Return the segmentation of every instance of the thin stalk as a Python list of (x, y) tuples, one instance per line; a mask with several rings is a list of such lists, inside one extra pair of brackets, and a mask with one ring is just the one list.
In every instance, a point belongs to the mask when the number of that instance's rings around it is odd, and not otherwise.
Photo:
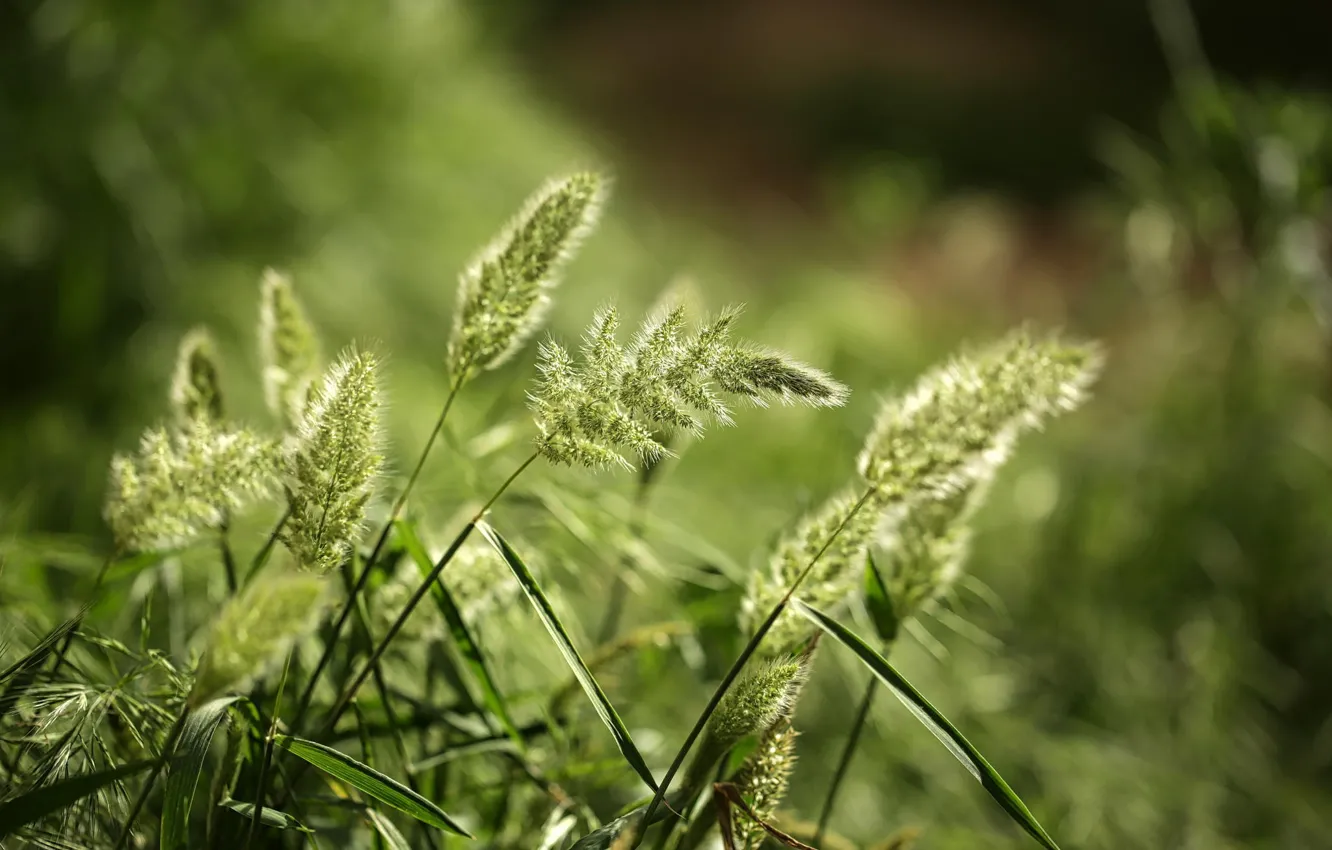
[(170, 759), (189, 713), (188, 703), (182, 709), (167, 737), (158, 760), (146, 780), (123, 825), (114, 850), (124, 850), (128, 845), (134, 823), (144, 807), (158, 778)]
[(871, 678), (861, 701), (848, 739), (842, 752), (831, 782), (818, 820), (813, 842), (816, 847), (822, 843), (834, 809), (837, 795), (856, 751), (859, 739), (868, 719), (878, 684), (877, 679)]
[(236, 562), (229, 540), (230, 522), (229, 518), (224, 518), (219, 530), (219, 547), (224, 569), (227, 585), (228, 596), (234, 596), (238, 589)]
[[(604, 644), (613, 639), (618, 631), (628, 596), (628, 585), (624, 577), (624, 571), (634, 567), (633, 557), (626, 551), (621, 558), (621, 569), (616, 571), (613, 577), (605, 614), (598, 630), (598, 644)], [(628, 531), (632, 541), (639, 541), (643, 536), (646, 524), (647, 500), (653, 478), (641, 477), (636, 488)]]
[[(852, 519), (875, 492), (876, 488), (871, 487), (865, 491), (810, 561), (800, 573), (754, 634), (721, 682), (693, 727), (662, 780), (642, 819), (642, 823), (651, 823), (653, 815), (662, 803), (671, 783), (697, 739), (731, 686), (766, 635), (786, 608), (794, 594), (847, 524)], [(662, 827), (668, 835), (675, 825), (676, 820), (668, 820)], [(640, 833), (633, 846), (637, 848), (642, 842), (644, 833)]]
[(359, 577), (353, 585), (333, 625), (331, 634), (326, 640), (323, 651), (309, 678), (300, 698), (293, 722), (293, 728), (299, 729), (307, 711), (316, 686), (338, 644), (338, 637), (355, 608), (356, 602), (365, 587), (390, 534), (394, 523), (404, 506), (444, 425), (445, 421), (466, 378), (469, 366), (464, 365), (459, 377), (453, 384), (429, 437), (403, 489), (396, 500)]
[(272, 762), (273, 743), (277, 733), (281, 709), (281, 702), (290, 670), (292, 656), (295, 652), (289, 650), (276, 693), (273, 713), (265, 743), (264, 751), (257, 783), (257, 790), (251, 823), (248, 830), (244, 847), (248, 850), (251, 846), (261, 819), (267, 788), (268, 775)]
[(276, 543), (280, 537), (282, 531), (291, 515), (291, 508), (289, 504), (284, 510), (263, 544), (252, 560), (249, 568), (241, 584), (247, 585), (266, 564)]
[[(50, 675), (54, 677), (59, 671), (65, 662), (68, 651), (75, 637), (80, 622), (67, 633), (56, 652)], [(103, 561), (96, 575), (93, 590), (91, 594), (92, 600), (88, 604), (89, 609), (99, 593), (111, 566), (120, 554), (113, 551)]]
[(541, 456), (539, 452), (534, 452), (513, 472), (478, 511), (457, 536), (426, 578), (418, 588), (365, 663), (335, 704), (324, 726), (322, 734), (329, 732), (340, 718), (359, 688), (363, 684), (422, 599), (426, 596), (431, 587), (465, 542), (476, 525), (522, 473)]

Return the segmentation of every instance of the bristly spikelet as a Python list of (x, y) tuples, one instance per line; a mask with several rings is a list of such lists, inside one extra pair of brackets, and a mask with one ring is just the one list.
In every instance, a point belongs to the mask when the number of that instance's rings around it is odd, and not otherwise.
[(186, 545), (209, 529), (217, 528), (228, 512), (241, 508), (246, 502), (267, 493), (277, 471), (280, 454), (277, 445), (246, 430), (223, 431), (208, 419), (196, 419), (173, 434), (159, 428), (145, 432), (137, 457), (118, 455), (112, 459), (104, 514), (121, 552), (158, 550)]
[(218, 356), (211, 336), (205, 328), (195, 328), (185, 335), (180, 344), (170, 390), (170, 402), (178, 424), (183, 428), (196, 419), (205, 418), (217, 423), (223, 416), (223, 400), (220, 385)]
[(373, 354), (353, 349), (343, 355), (312, 394), (287, 458), (288, 496), (290, 512), (282, 538), (301, 566), (324, 573), (337, 567), (360, 535), (366, 507), (383, 460), (378, 452), (381, 404), (376, 384), (377, 359)]
[(311, 387), (321, 369), (321, 351), (317, 336), (292, 288), (289, 277), (267, 268), (261, 278), (259, 334), (265, 398), (268, 406), (290, 431), (301, 420)]
[(448, 367), (455, 383), (464, 381), (472, 372), (497, 367), (514, 353), (540, 327), (549, 304), (549, 293), (558, 283), (561, 270), (596, 223), (609, 182), (600, 173), (584, 172), (548, 182), (525, 203), (521, 211), (463, 272), (459, 280), (458, 299), (448, 354)]
[(709, 723), (708, 732), (713, 741), (723, 747), (729, 747), (745, 736), (764, 731), (790, 715), (807, 676), (809, 654), (796, 657), (791, 656), (765, 661), (752, 672), (737, 682), (721, 701)]
[(539, 432), (537, 447), (551, 462), (597, 468), (611, 465), (632, 466), (619, 451), (626, 450), (651, 463), (665, 451), (656, 437), (662, 431), (702, 434), (705, 418), (729, 425), (731, 415), (714, 388), (756, 401), (771, 397), (819, 406), (837, 405), (845, 399), (846, 389), (821, 372), (774, 353), (758, 353), (730, 342), (730, 332), (740, 312), (734, 308), (724, 311), (714, 320), (689, 334), (683, 306), (651, 315), (626, 348), (617, 343), (618, 313), (612, 308), (601, 310), (584, 336), (581, 364), (556, 342), (545, 342), (540, 348), (538, 385), (530, 396)]
[(1099, 370), (1102, 357), (1094, 345), (1066, 343), (1055, 337), (1039, 338), (1021, 330), (977, 354), (960, 356), (923, 377), (905, 398), (885, 403), (858, 459), (859, 473), (888, 501), (901, 501), (930, 493), (942, 497), (984, 475), (1003, 461), (1013, 439), (1019, 432), (1039, 427), (1048, 417), (1078, 407)]
[[(757, 748), (749, 757), (736, 777), (735, 784), (759, 817), (770, 822), (786, 794), (790, 776), (796, 763), (795, 744), (799, 733), (784, 719), (771, 727), (763, 736)], [(740, 818), (736, 826), (737, 850), (755, 850), (762, 846), (766, 834), (762, 828), (747, 818)]]
[(231, 598), (213, 622), (204, 645), (204, 651), (188, 701), (190, 705), (197, 706), (219, 695), (247, 690), (248, 685), (270, 673), (296, 641), (311, 629), (318, 620), (326, 600), (324, 578), (311, 573), (275, 571), (262, 574), (240, 594)]

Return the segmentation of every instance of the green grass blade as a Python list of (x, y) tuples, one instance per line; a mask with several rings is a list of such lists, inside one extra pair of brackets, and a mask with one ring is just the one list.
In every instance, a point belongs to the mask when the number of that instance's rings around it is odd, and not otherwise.
[(182, 729), (176, 750), (177, 754), (170, 767), (164, 794), (164, 805), (161, 829), (161, 850), (177, 850), (187, 844), (189, 816), (203, 764), (208, 754), (214, 734), (225, 718), (228, 707), (239, 698), (225, 697), (209, 702), (191, 712)]
[(879, 639), (886, 645), (891, 643), (896, 637), (900, 624), (890, 596), (872, 555), (867, 555), (864, 576), (864, 595), (866, 606)]
[[(295, 830), (308, 833), (312, 831), (293, 816), (270, 808), (266, 805), (262, 810), (260, 817), (260, 823), (265, 826), (278, 829)], [(253, 821), (255, 807), (253, 803), (238, 801), (231, 798), (220, 802), (220, 806), (234, 811), (247, 821)]]
[(998, 803), (1019, 825), (1048, 850), (1058, 850), (1058, 846), (1042, 827), (1024, 803), (991, 765), (948, 719), (939, 711), (878, 653), (853, 632), (823, 613), (797, 600), (793, 600), (796, 610), (856, 654), (872, 672), (945, 746), (982, 785)]
[[(506, 701), (495, 682), (484, 657), (451, 594), (441, 580), (437, 579), (431, 586), (431, 595), (447, 624), (454, 642), (473, 677), (481, 688), (484, 705), (497, 721), (501, 729), (522, 752), (526, 745), (508, 711)], [(423, 577), (430, 575), (434, 568), (433, 563), (410, 524), (399, 519), (394, 525), (408, 553), (416, 563)]]
[(29, 824), (69, 806), (109, 785), (149, 769), (155, 764), (155, 760), (144, 760), (98, 772), (78, 775), (36, 789), (0, 804), (0, 839), (4, 839)]
[(599, 684), (573, 645), (568, 634), (530, 570), (522, 559), (499, 533), (485, 522), (477, 523), (478, 530), (500, 554), (516, 576), (523, 590), (602, 720), (611, 732), (624, 758), (654, 793), (658, 786), (623, 722)]
[(412, 850), (411, 846), (403, 835), (386, 815), (372, 809), (367, 809), (364, 813), (372, 826), (383, 840), (387, 850)]
[(335, 749), (310, 741), (279, 734), (275, 739), (275, 746), (287, 751), (337, 779), (373, 798), (426, 824), (469, 838), (473, 837), (440, 808), (404, 785)]

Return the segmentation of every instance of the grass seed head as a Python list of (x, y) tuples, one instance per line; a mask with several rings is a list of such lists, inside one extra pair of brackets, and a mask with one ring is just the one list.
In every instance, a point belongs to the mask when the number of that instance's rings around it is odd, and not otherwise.
[(350, 349), (329, 369), (322, 383), (314, 390), (286, 459), (290, 513), (282, 538), (301, 566), (324, 573), (337, 567), (361, 535), (365, 514), (383, 459), (379, 453), (381, 403), (377, 385), (378, 358), (368, 352)]
[(302, 418), (310, 390), (320, 371), (322, 357), (318, 339), (302, 305), (294, 293), (290, 278), (271, 269), (266, 269), (261, 278), (259, 333), (263, 379), (266, 403), (274, 415), (278, 416), (288, 430), (294, 429)]
[(762, 662), (754, 671), (735, 683), (718, 706), (709, 724), (711, 736), (723, 747), (728, 747), (748, 735), (763, 732), (779, 721), (789, 716), (807, 676), (809, 654), (797, 657), (789, 656)]
[(458, 300), (448, 354), (449, 370), (456, 384), (475, 371), (493, 368), (507, 360), (542, 325), (552, 290), (558, 285), (560, 272), (595, 225), (607, 190), (608, 180), (598, 173), (584, 172), (548, 182), (526, 202), (521, 211), (463, 272), (459, 280)]
[(219, 362), (214, 341), (205, 328), (195, 328), (184, 336), (179, 346), (169, 394), (173, 412), (179, 425), (185, 427), (194, 420), (204, 418), (217, 422), (221, 421), (224, 411), (219, 375)]

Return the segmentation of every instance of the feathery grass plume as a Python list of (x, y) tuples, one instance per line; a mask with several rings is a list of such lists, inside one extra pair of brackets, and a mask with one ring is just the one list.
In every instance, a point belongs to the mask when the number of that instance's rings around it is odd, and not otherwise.
[(196, 419), (205, 418), (217, 423), (223, 416), (223, 399), (220, 386), (218, 357), (212, 337), (205, 328), (199, 327), (188, 332), (181, 341), (169, 393), (172, 408), (178, 424), (183, 428)]
[[(788, 721), (782, 719), (765, 732), (757, 748), (747, 759), (735, 779), (735, 784), (759, 817), (766, 821), (771, 821), (786, 794), (790, 776), (796, 763), (795, 742), (799, 734)], [(740, 818), (736, 826), (737, 849), (742, 850), (756, 850), (762, 846), (767, 832), (747, 818)]]
[(302, 567), (326, 573), (339, 565), (361, 533), (366, 506), (373, 493), (374, 482), (384, 460), (378, 452), (381, 404), (376, 384), (378, 359), (371, 353), (350, 349), (328, 370), (322, 384), (314, 389), (287, 458), (289, 518), (283, 531), (283, 541)]
[(650, 316), (626, 349), (617, 342), (618, 314), (612, 307), (599, 312), (585, 336), (580, 364), (559, 344), (547, 341), (540, 348), (538, 386), (530, 396), (539, 432), (537, 447), (550, 462), (599, 468), (613, 465), (632, 466), (619, 451), (626, 450), (649, 462), (659, 458), (666, 450), (654, 436), (655, 428), (701, 435), (705, 417), (729, 425), (730, 414), (713, 387), (761, 403), (770, 397), (817, 406), (833, 406), (843, 403), (847, 390), (824, 373), (779, 354), (737, 346), (728, 338), (740, 311), (732, 308), (690, 334), (683, 306)]
[(886, 501), (899, 502), (931, 494), (941, 498), (983, 476), (1002, 462), (1018, 433), (1039, 427), (1048, 417), (1077, 408), (1099, 371), (1102, 356), (1095, 345), (1064, 342), (1055, 336), (1037, 337), (1024, 330), (1013, 333), (988, 349), (955, 358), (924, 376), (905, 398), (885, 403), (859, 457), (858, 470)]
[(259, 334), (266, 404), (290, 431), (303, 417), (310, 390), (321, 369), (321, 348), (316, 334), (292, 288), (290, 278), (272, 269), (266, 269), (261, 278)]
[(312, 573), (291, 571), (263, 573), (239, 595), (229, 599), (209, 629), (204, 651), (188, 701), (191, 706), (197, 706), (225, 693), (244, 691), (253, 682), (270, 673), (283, 659), (292, 645), (315, 625), (327, 601), (324, 577)]
[(560, 270), (573, 255), (582, 239), (592, 230), (599, 215), (607, 185), (606, 177), (590, 171), (548, 182), (527, 201), (520, 212), (461, 274), (453, 329), (448, 351), (448, 367), (455, 383), (464, 381), (475, 370), (495, 368), (511, 356), (542, 323), (549, 301), (549, 293), (558, 283)]
[(165, 429), (151, 429), (144, 434), (137, 456), (117, 455), (112, 459), (104, 514), (121, 552), (156, 550), (185, 545), (209, 529), (217, 528), (227, 513), (243, 507), (246, 502), (267, 493), (278, 470), (280, 451), (276, 444), (247, 430), (223, 431), (207, 419), (196, 419), (185, 429), (170, 435)]
[[(971, 493), (979, 493), (1007, 457), (1019, 433), (1040, 426), (1046, 419), (1078, 406), (1097, 373), (1101, 358), (1096, 347), (1018, 331), (977, 354), (959, 356), (922, 377), (906, 397), (886, 401), (858, 459), (858, 469), (873, 491), (857, 514), (847, 520), (863, 482), (829, 499), (779, 542), (766, 569), (754, 572), (741, 608), (741, 627), (751, 633), (840, 526), (841, 530), (816, 564), (800, 590), (803, 599), (816, 607), (831, 608), (840, 603), (857, 588), (866, 552), (880, 530), (904, 523), (899, 540), (934, 551), (901, 552), (902, 581), (936, 583), (949, 575), (942, 565), (958, 563), (965, 548), (964, 514)], [(808, 626), (788, 612), (779, 619), (767, 640), (772, 652), (783, 652), (808, 634)], [(902, 588), (907, 597), (931, 596), (938, 588)]]
[(790, 715), (807, 676), (810, 656), (808, 652), (799, 656), (789, 656), (768, 660), (737, 682), (721, 701), (709, 723), (708, 734), (721, 748), (728, 748), (747, 735), (763, 732)]

